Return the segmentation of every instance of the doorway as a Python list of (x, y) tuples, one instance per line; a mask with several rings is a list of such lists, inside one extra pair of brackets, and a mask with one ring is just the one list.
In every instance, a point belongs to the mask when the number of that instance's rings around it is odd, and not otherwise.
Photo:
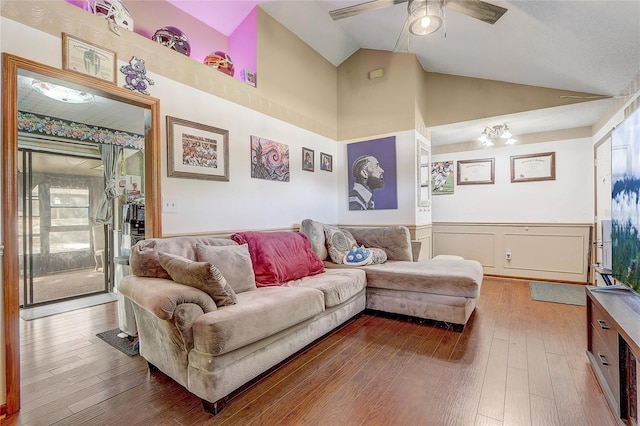
[(25, 308), (110, 291), (110, 264), (105, 254), (110, 252), (108, 233), (109, 226), (93, 221), (98, 201), (104, 189), (104, 182), (101, 160), (93, 156), (51, 153), (22, 148), (18, 149), (18, 241), (20, 278), (20, 307)]
[[(23, 93), (20, 77), (25, 76), (77, 88), (82, 91), (104, 96), (101, 100), (105, 102), (117, 102), (118, 107), (107, 109), (111, 118), (115, 112), (130, 115), (128, 105), (142, 109), (140, 121), (144, 123), (144, 172), (146, 213), (145, 218), (145, 237), (149, 238), (162, 236), (162, 229), (160, 219), (160, 184), (161, 180), (160, 153), (160, 120), (158, 99), (148, 96), (143, 96), (112, 84), (79, 74), (38, 63), (6, 53), (2, 53), (3, 78), (2, 83), (2, 99), (3, 109), (1, 130), (3, 142), (2, 155), (2, 228), (2, 263), (4, 334), (4, 352), (0, 350), (0, 358), (4, 357), (5, 371), (6, 415), (10, 416), (20, 409), (20, 329), (19, 308), (20, 278), (18, 236), (18, 138), (19, 128), (18, 115), (20, 100)], [(86, 105), (78, 111), (89, 111)]]

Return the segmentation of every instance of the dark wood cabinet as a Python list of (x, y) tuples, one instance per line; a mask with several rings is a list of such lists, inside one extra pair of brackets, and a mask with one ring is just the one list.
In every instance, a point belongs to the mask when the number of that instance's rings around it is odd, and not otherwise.
[(619, 420), (619, 424), (637, 425), (637, 360), (640, 356), (640, 295), (626, 288), (586, 287), (587, 301), (587, 325), (588, 341), (587, 354), (597, 379), (612, 410)]

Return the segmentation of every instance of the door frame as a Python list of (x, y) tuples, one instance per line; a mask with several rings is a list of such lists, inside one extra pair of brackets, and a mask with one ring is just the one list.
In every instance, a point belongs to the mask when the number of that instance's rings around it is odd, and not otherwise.
[(161, 222), (160, 157), (160, 103), (159, 99), (148, 96), (119, 87), (111, 83), (70, 71), (56, 68), (6, 53), (2, 53), (2, 156), (3, 160), (1, 177), (2, 217), (1, 223), (2, 243), (4, 247), (2, 276), (4, 293), (3, 305), (4, 313), (5, 357), (6, 371), (6, 413), (9, 417), (20, 410), (20, 360), (19, 311), (19, 283), (17, 219), (18, 198), (17, 171), (18, 134), (17, 111), (18, 92), (17, 81), (19, 70), (26, 70), (91, 88), (108, 98), (147, 109), (149, 118), (145, 132), (145, 238), (159, 237), (162, 235)]

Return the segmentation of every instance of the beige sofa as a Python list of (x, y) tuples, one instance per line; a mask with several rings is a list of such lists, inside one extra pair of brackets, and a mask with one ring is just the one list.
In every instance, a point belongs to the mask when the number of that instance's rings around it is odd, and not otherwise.
[[(295, 257), (288, 241), (294, 239), (307, 245), (306, 249), (321, 265), (308, 275), (286, 281), (280, 275), (282, 269), (304, 269), (306, 261), (293, 260), (288, 264), (264, 268), (265, 257), (254, 242), (240, 244), (232, 239), (201, 237), (178, 237), (140, 241), (132, 250), (130, 260), (132, 275), (124, 277), (118, 289), (134, 309), (139, 336), (140, 353), (148, 362), (151, 370), (159, 369), (202, 399), (205, 410), (214, 414), (221, 410), (232, 392), (286, 359), (364, 310), (366, 305), (374, 309), (455, 323), (463, 327), (477, 301), (482, 279), (482, 269), (472, 261), (463, 261), (464, 269), (452, 262), (412, 262), (408, 231), (402, 227), (353, 229), (362, 242), (385, 250), (389, 260), (383, 264), (360, 267), (338, 267), (311, 253), (317, 238), (308, 238), (306, 233), (260, 233), (284, 238), (265, 251)], [(178, 284), (165, 269), (168, 255), (197, 262), (193, 265), (216, 265), (227, 280), (235, 303), (217, 307), (221, 299), (189, 284)], [(301, 230), (311, 233), (306, 221)], [(206, 258), (212, 252), (221, 258)], [(454, 272), (445, 279), (447, 268)], [(262, 280), (263, 287), (255, 285)]]
[[(141, 241), (133, 248), (130, 258), (131, 269), (134, 274), (123, 278), (118, 290), (133, 307), (138, 328), (140, 353), (148, 362), (151, 370), (158, 369), (202, 399), (205, 410), (214, 414), (223, 408), (230, 393), (363, 311), (365, 307), (365, 273), (361, 270), (327, 270), (319, 274), (290, 281), (281, 286), (256, 287), (255, 282), (245, 288), (236, 286), (236, 303), (218, 308), (212, 298), (202, 290), (172, 281), (159, 264), (158, 253), (169, 253), (197, 261), (199, 246), (231, 246), (232, 251), (246, 247), (228, 239), (200, 237), (177, 237)], [(245, 249), (242, 255), (246, 260), (250, 253)], [(243, 265), (230, 265), (240, 270)]]

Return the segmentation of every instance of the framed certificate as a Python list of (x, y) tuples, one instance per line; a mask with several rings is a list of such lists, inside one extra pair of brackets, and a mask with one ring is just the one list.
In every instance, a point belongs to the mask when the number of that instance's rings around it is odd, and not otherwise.
[(105, 49), (93, 44), (71, 36), (62, 32), (63, 53), (62, 57), (63, 61), (63, 69), (69, 70), (107, 81), (114, 84), (117, 84), (117, 57), (115, 52)]
[(494, 168), (495, 158), (486, 158), (488, 159), (468, 160), (459, 160), (457, 164), (457, 181), (458, 185), (489, 184), (494, 184)]
[(513, 156), (511, 158), (511, 182), (527, 182), (534, 181), (555, 180), (555, 152), (545, 152), (547, 153)]

